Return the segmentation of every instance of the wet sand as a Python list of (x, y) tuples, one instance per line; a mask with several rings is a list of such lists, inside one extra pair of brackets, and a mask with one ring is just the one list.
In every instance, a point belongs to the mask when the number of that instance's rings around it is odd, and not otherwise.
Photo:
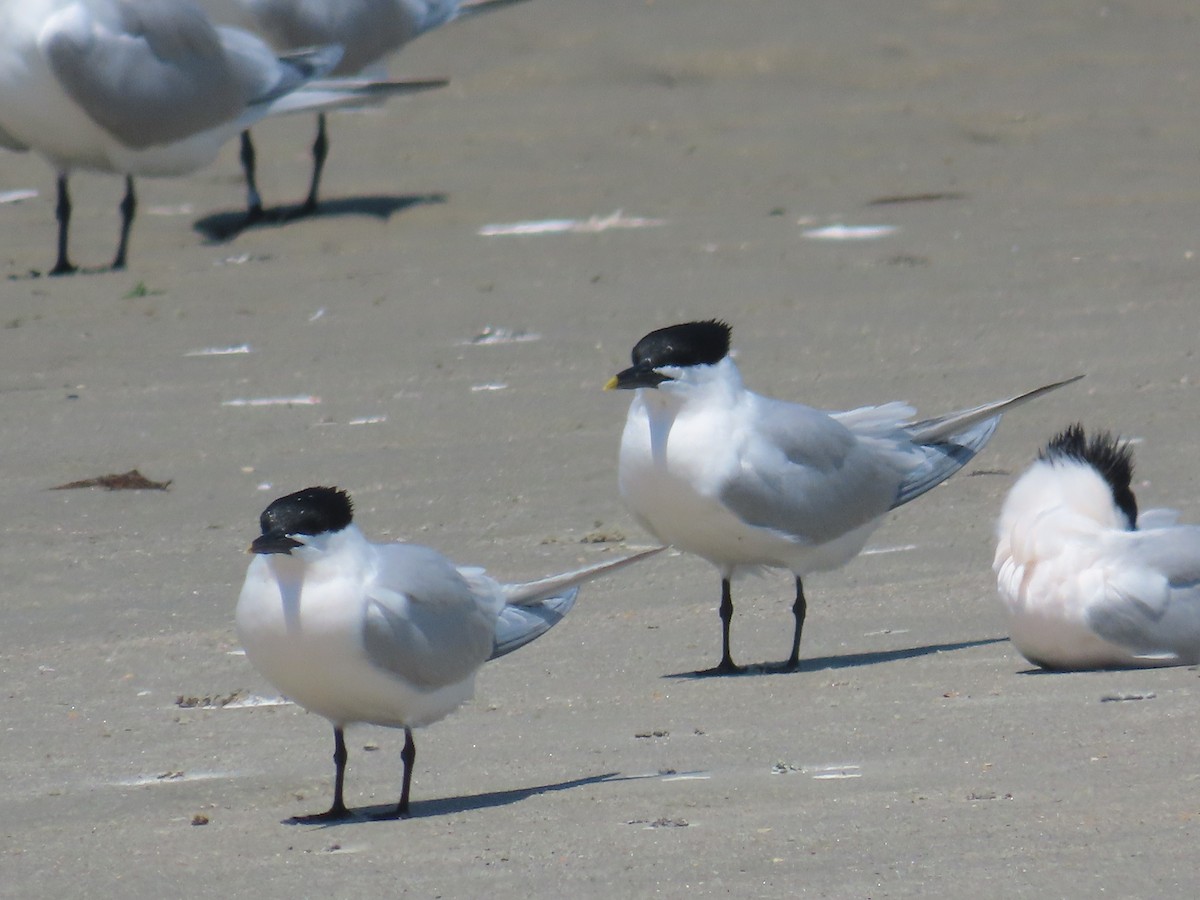
[[(1200, 259), (1200, 57), (1192, 4), (791, 2), (787, 0), (537, 0), (424, 37), (392, 62), (394, 75), (451, 76), (450, 88), (333, 120), (325, 215), (208, 241), (200, 231), (229, 224), (243, 201), (235, 147), (193, 178), (142, 182), (129, 272), (60, 279), (26, 277), (53, 262), (52, 176), (38, 158), (5, 154), (0, 190), (37, 188), (39, 198), (4, 206), (0, 406), (4, 419), (0, 774), (0, 896), (521, 897), (1002, 897), (1191, 896), (1197, 831), (1197, 670), (1038, 674), (1008, 644), (990, 569), (995, 514), (1010, 483), (1054, 431), (1075, 419), (1137, 439), (1138, 501), (1197, 520), (1195, 307)], [(328, 723), (291, 706), (181, 708), (177, 699), (275, 696), (238, 653), (232, 613), (260, 510), (275, 496), (318, 482), (351, 490), (367, 534), (416, 540), (515, 580), (551, 573), (649, 542), (616, 494), (616, 447), (628, 397), (599, 390), (648, 329), (710, 315), (728, 318), (750, 387), (832, 409), (902, 398), (933, 415), (1085, 371), (1087, 379), (1008, 416), (990, 446), (960, 476), (889, 518), (858, 561), (811, 580), (802, 672), (701, 679), (675, 676), (716, 663), (718, 576), (703, 560), (665, 555), (585, 589), (571, 617), (538, 643), (483, 670), (471, 705), (418, 734), (412, 820), (319, 828), (285, 823), (329, 803), (332, 743)], [(780, 572), (738, 583), (733, 640), (739, 662), (779, 661), (790, 649), (790, 578)], [(347, 802), (370, 812), (398, 799), (402, 733), (366, 727), (351, 731)], [(256, 129), (267, 205), (299, 202), (306, 188), (311, 119), (299, 116)], [(99, 266), (115, 247), (120, 182), (82, 173), (74, 180), (76, 263)], [(660, 226), (485, 238), (485, 225), (610, 215), (618, 210)], [(47, 490), (62, 483), (136, 468), (168, 491)], [(819, 240), (804, 233), (828, 226), (895, 226), (871, 240)], [(531, 340), (471, 342), (489, 329)], [(235, 404), (290, 396), (320, 403)]]

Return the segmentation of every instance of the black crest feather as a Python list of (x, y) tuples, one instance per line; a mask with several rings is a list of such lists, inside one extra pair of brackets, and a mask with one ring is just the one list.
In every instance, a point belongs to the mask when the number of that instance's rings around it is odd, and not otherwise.
[(1133, 458), (1131, 446), (1107, 431), (1097, 431), (1089, 440), (1081, 423), (1075, 423), (1053, 438), (1039, 454), (1038, 458), (1053, 464), (1056, 460), (1067, 459), (1085, 464), (1097, 471), (1109, 486), (1115, 503), (1127, 516), (1131, 529), (1135, 528), (1137, 517), (1137, 502), (1131, 487), (1133, 472)]
[(342, 530), (352, 522), (353, 505), (347, 493), (336, 488), (316, 486), (307, 488), (274, 500), (260, 515), (260, 527), (264, 535), (272, 533), (286, 535), (294, 534), (313, 535)]
[(726, 323), (717, 319), (679, 324), (659, 329), (651, 332), (638, 341), (632, 352), (632, 360), (635, 366), (645, 365), (654, 368), (666, 366), (686, 366), (717, 363), (727, 355), (730, 345), (731, 327)]

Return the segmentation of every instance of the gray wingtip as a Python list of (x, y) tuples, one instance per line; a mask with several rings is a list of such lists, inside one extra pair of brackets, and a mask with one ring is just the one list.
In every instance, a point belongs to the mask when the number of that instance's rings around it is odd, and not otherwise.
[(565, 573), (522, 584), (504, 585), (507, 602), (516, 605), (538, 602), (542, 599), (568, 587), (580, 584), (618, 570), (667, 549), (665, 545), (633, 552), (615, 560), (608, 560)]
[(920, 465), (907, 476), (898, 489), (891, 508), (895, 508), (916, 499), (952, 476), (965, 466), (990, 440), (999, 424), (1002, 415), (996, 414), (947, 440), (922, 446), (923, 459)]
[(606, 561), (577, 570), (526, 584), (503, 586), (507, 601), (497, 621), (491, 660), (506, 655), (538, 638), (564, 618), (574, 605), (582, 583), (626, 566), (667, 549), (664, 545), (638, 551), (614, 560)]
[(327, 44), (294, 49), (279, 54), (279, 60), (295, 68), (302, 79), (308, 81), (324, 77), (334, 70), (344, 57), (344, 48), (339, 44)]
[(1086, 373), (1082, 373), (1041, 387), (1020, 396), (1017, 400), (1033, 399), (1057, 389), (1079, 381), (1085, 378)]
[(561, 621), (573, 607), (579, 592), (579, 586), (573, 586), (558, 594), (543, 598), (536, 604), (520, 606), (506, 605), (501, 612), (496, 624), (492, 653), (489, 659), (495, 659), (517, 650), (541, 636)]
[(494, 11), (526, 1), (527, 0), (464, 0), (459, 6), (453, 18), (457, 19), (465, 19), (480, 14)]
[(957, 440), (959, 435), (974, 428), (980, 423), (991, 419), (1055, 390), (1078, 381), (1085, 376), (1081, 374), (1063, 380), (1048, 384), (1003, 400), (988, 403), (912, 423), (906, 429), (914, 442), (922, 444), (940, 443)]

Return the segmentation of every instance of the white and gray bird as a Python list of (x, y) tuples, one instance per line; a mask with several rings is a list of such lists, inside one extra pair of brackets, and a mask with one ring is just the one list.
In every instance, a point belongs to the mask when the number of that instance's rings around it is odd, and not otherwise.
[(402, 793), (393, 815), (407, 816), (415, 747), (411, 730), (440, 720), (472, 696), (476, 673), (485, 662), (516, 650), (548, 631), (572, 608), (580, 584), (660, 551), (661, 547), (526, 584), (501, 584), (478, 568), (460, 567), (430, 548), (408, 543), (373, 543), (352, 522), (352, 504), (347, 494), (332, 487), (312, 487), (274, 500), (260, 516), (261, 533), (250, 546), (253, 555), (236, 608), (237, 633), (251, 664), (286, 697), (332, 722), (335, 740), (335, 789), (331, 809), (302, 821), (331, 821), (349, 816), (343, 794), (347, 755), (343, 730), (351, 724), (366, 723), (405, 729)]
[(807, 605), (801, 577), (841, 566), (857, 555), (887, 512), (927, 492), (964, 466), (990, 439), (1003, 412), (1083, 376), (1048, 385), (1018, 396), (931, 419), (914, 421), (915, 409), (899, 401), (842, 412), (828, 412), (752, 393), (744, 387), (739, 371), (729, 354), (730, 326), (717, 320), (675, 325), (648, 333), (632, 350), (632, 366), (614, 376), (605, 388), (635, 390), (620, 443), (619, 491), (638, 521), (660, 541), (709, 560), (721, 575), (722, 658), (713, 673), (739, 672), (730, 653), (731, 579), (738, 571), (769, 567), (787, 568), (795, 575), (794, 632), (786, 669), (796, 669)]
[(1090, 439), (1077, 423), (1053, 438), (1008, 493), (999, 519), (997, 548), (993, 564), (1013, 643), (1025, 658), (1042, 668), (1071, 670), (1096, 668), (1189, 665), (1200, 663), (1200, 526), (1176, 524), (1176, 513), (1158, 508), (1139, 513), (1131, 486), (1133, 467), (1131, 448), (1106, 432), (1093, 433)]
[[(448, 22), (511, 5), (524, 0), (200, 0), (218, 21), (234, 21), (263, 35), (277, 49), (283, 51), (332, 43), (342, 47), (346, 52), (332, 74), (349, 78), (375, 72), (385, 58), (416, 38)], [(306, 215), (317, 211), (320, 181), (330, 145), (325, 114), (320, 111), (317, 116), (317, 134), (311, 149), (313, 164), (308, 195), (296, 215)], [(264, 215), (256, 177), (256, 152), (248, 129), (241, 136), (241, 158), (247, 189), (248, 216), (252, 220)]]
[[(184, 175), (210, 164), (226, 141), (265, 116), (359, 103), (380, 93), (379, 84), (327, 80), (311, 85), (334, 69), (343, 54), (339, 47), (327, 46), (279, 56), (249, 31), (214, 26), (192, 0), (0, 0), (0, 147), (17, 151), (32, 150), (46, 159), (57, 173), (58, 246), (53, 275), (75, 272), (67, 247), (71, 208), (67, 179), (76, 168), (124, 175), (125, 193), (121, 206), (121, 234), (112, 269), (125, 268), (129, 234), (135, 214), (134, 176), (158, 177)], [(403, 92), (441, 86), (445, 81), (402, 83), (386, 90)]]

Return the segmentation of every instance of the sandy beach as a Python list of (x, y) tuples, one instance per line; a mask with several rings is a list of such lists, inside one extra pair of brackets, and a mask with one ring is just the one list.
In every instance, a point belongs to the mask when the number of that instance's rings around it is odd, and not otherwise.
[[(141, 181), (128, 271), (50, 279), (55, 233), (52, 171), (34, 155), (0, 155), (0, 191), (37, 190), (37, 197), (0, 205), (0, 414), (5, 420), (0, 535), (0, 777), (0, 897), (281, 897), (1192, 897), (1200, 822), (1197, 669), (1052, 674), (1037, 672), (1009, 644), (991, 570), (995, 519), (1006, 490), (1052, 434), (1074, 420), (1135, 439), (1138, 502), (1200, 520), (1196, 466), (1197, 294), (1200, 277), (1200, 16), (1192, 3), (714, 0), (536, 0), (424, 36), (391, 61), (393, 76), (450, 77), (449, 88), (332, 118), (323, 215), (228, 234), (244, 202), (236, 144), (192, 178)], [(260, 512), (271, 499), (314, 483), (347, 488), (369, 536), (419, 541), (508, 580), (533, 579), (650, 544), (616, 492), (616, 451), (629, 396), (600, 390), (649, 329), (708, 316), (728, 319), (748, 387), (831, 410), (904, 399), (931, 416), (1086, 372), (1086, 379), (1006, 416), (990, 446), (947, 484), (889, 516), (859, 560), (810, 580), (801, 672), (689, 679), (719, 658), (718, 575), (705, 561), (669, 552), (584, 589), (571, 616), (541, 641), (482, 670), (474, 702), (418, 734), (411, 820), (312, 827), (286, 821), (328, 805), (333, 770), (330, 726), (278, 697), (239, 653), (232, 615)], [(737, 583), (733, 654), (747, 664), (783, 660), (791, 642), (791, 577), (779, 572)], [(297, 115), (255, 129), (267, 206), (298, 204), (306, 191), (313, 118)], [(348, 804), (368, 812), (396, 803), (403, 732), (364, 726), (349, 732)], [(121, 181), (81, 171), (73, 180), (75, 262), (101, 266), (116, 247)], [(49, 489), (134, 468), (168, 490)]]

